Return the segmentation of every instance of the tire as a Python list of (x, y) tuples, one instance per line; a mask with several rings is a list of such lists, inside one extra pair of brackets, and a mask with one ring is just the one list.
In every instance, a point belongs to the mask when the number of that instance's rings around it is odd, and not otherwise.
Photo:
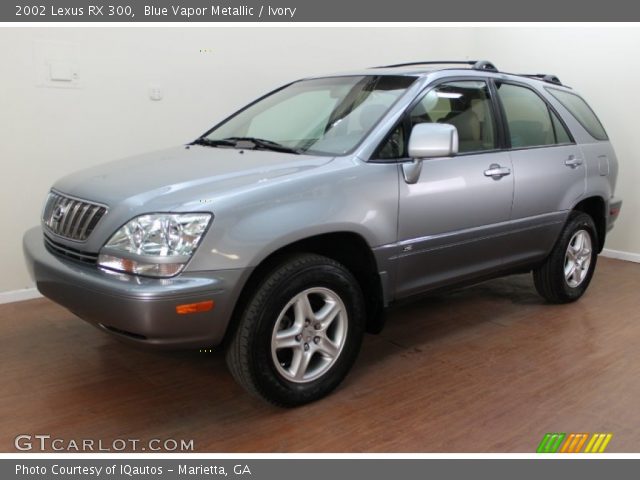
[(592, 218), (588, 215), (578, 211), (573, 211), (570, 216), (554, 248), (543, 264), (533, 272), (534, 283), (538, 293), (548, 301), (557, 304), (573, 302), (580, 298), (588, 287), (596, 267), (598, 239), (596, 228)]
[(228, 367), (236, 381), (251, 394), (279, 406), (292, 407), (315, 401), (325, 396), (337, 387), (347, 374), (354, 362), (361, 346), (365, 324), (365, 307), (362, 293), (356, 280), (346, 268), (332, 259), (314, 254), (297, 254), (285, 258), (266, 276), (251, 295), (240, 317), (238, 326), (227, 348), (226, 359)]

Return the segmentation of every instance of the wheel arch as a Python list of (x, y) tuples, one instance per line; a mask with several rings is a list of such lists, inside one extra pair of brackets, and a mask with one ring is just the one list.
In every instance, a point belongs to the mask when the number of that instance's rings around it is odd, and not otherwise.
[(588, 214), (593, 220), (596, 227), (598, 238), (598, 254), (603, 250), (605, 242), (607, 230), (606, 225), (606, 203), (603, 197), (598, 195), (594, 195), (580, 200), (572, 209), (574, 211), (579, 211)]
[(344, 265), (357, 280), (364, 296), (367, 316), (366, 325), (367, 332), (378, 333), (383, 327), (383, 291), (377, 263), (371, 247), (361, 234), (351, 231), (336, 231), (327, 233), (318, 234), (300, 239), (280, 247), (264, 257), (252, 271), (242, 288), (233, 310), (223, 343), (227, 343), (234, 333), (240, 316), (252, 294), (264, 278), (270, 272), (288, 256), (297, 253), (313, 253), (330, 258)]

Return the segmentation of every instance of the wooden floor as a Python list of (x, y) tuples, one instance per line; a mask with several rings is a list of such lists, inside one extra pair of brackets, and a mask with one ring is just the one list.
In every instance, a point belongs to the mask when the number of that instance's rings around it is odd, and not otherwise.
[(84, 323), (63, 309), (44, 299), (0, 306), (0, 452), (14, 452), (13, 438), (19, 434), (47, 434), (67, 440), (92, 438), (108, 444), (115, 438), (159, 439), (193, 439), (196, 452), (534, 452), (545, 432), (613, 432), (608, 452), (640, 452), (640, 264), (601, 258), (592, 284), (586, 296), (574, 305), (546, 306), (536, 294), (529, 276), (516, 276), (433, 297), (397, 309), (389, 314), (387, 327), (380, 336), (367, 336), (355, 368), (341, 387), (327, 399), (295, 410), (280, 410), (247, 397), (227, 373), (221, 353), (143, 351), (120, 343)]

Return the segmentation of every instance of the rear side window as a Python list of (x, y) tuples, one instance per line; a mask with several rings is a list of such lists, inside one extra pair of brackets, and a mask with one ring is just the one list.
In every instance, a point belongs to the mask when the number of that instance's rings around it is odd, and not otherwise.
[(591, 136), (598, 140), (608, 140), (607, 135), (602, 125), (593, 111), (583, 99), (577, 95), (570, 92), (549, 88), (546, 90), (557, 99), (577, 120)]
[(498, 94), (505, 113), (512, 148), (524, 148), (571, 143), (570, 137), (562, 123), (549, 108), (544, 100), (536, 93), (529, 88), (505, 83), (497, 83)]

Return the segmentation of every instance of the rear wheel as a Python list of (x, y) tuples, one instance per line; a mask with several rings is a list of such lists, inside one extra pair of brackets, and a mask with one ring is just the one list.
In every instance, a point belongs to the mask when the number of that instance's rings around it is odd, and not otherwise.
[(361, 344), (365, 322), (364, 303), (358, 283), (345, 267), (329, 258), (313, 254), (301, 254), (286, 258), (263, 280), (248, 302), (227, 352), (227, 363), (234, 378), (252, 394), (280, 406), (296, 406), (316, 400), (330, 393), (344, 378), (355, 360)]
[(597, 245), (598, 239), (595, 226), (591, 217), (584, 213), (575, 211), (571, 213), (568, 221), (557, 243), (549, 256), (541, 266), (533, 272), (535, 286), (540, 295), (552, 303), (566, 303), (574, 301), (581, 297), (587, 289), (593, 275), (597, 259)]

